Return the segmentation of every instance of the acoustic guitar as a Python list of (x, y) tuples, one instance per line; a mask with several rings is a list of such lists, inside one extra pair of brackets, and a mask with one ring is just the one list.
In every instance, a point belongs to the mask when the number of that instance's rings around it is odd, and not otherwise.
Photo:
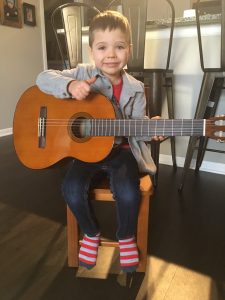
[(91, 94), (84, 100), (80, 101), (72, 99), (58, 99), (53, 96), (45, 94), (39, 90), (37, 86), (33, 86), (24, 92), (17, 104), (14, 116), (13, 130), (15, 150), (21, 162), (26, 166), (30, 168), (37, 169), (46, 168), (67, 157), (73, 157), (86, 162), (96, 162), (105, 158), (113, 148), (114, 142), (116, 136), (144, 136), (149, 137), (157, 135), (168, 136), (206, 136), (221, 141), (225, 140), (224, 132), (225, 128), (224, 122), (225, 116), (206, 119), (117, 119), (115, 110), (113, 105), (105, 96), (98, 94)]

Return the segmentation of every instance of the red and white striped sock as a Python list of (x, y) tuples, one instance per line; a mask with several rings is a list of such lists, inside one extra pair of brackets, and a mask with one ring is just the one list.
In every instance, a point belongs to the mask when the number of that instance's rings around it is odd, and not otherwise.
[(97, 256), (98, 252), (98, 248), (100, 240), (100, 234), (97, 235), (93, 237), (89, 237), (85, 233), (82, 241), (79, 253), (79, 265), (82, 266), (87, 267), (85, 268), (89, 269), (93, 268), (96, 264)]
[(133, 272), (137, 269), (139, 262), (139, 258), (137, 246), (134, 236), (130, 238), (124, 239), (119, 240), (120, 260), (121, 269), (125, 272)]

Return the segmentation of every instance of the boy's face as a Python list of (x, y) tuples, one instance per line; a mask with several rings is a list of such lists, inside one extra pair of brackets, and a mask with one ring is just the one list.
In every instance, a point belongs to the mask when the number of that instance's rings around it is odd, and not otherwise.
[(96, 66), (101, 70), (104, 75), (110, 79), (112, 83), (116, 80), (121, 76), (120, 72), (127, 63), (130, 53), (130, 46), (124, 33), (120, 29), (110, 30), (106, 29), (105, 31), (101, 30), (94, 30), (94, 36), (93, 43), (91, 49), (92, 56), (94, 60)]

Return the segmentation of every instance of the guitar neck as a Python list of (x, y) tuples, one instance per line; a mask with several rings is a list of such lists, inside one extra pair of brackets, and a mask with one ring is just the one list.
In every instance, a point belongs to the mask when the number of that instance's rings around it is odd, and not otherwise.
[(90, 119), (90, 126), (91, 128), (89, 136), (94, 136), (205, 136), (205, 128), (206, 120), (204, 119), (145, 119)]

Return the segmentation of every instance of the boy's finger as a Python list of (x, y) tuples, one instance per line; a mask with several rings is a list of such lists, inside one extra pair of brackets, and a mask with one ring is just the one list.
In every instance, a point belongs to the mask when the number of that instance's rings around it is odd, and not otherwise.
[(95, 76), (89, 79), (85, 80), (90, 86), (92, 84), (96, 81), (97, 77)]

